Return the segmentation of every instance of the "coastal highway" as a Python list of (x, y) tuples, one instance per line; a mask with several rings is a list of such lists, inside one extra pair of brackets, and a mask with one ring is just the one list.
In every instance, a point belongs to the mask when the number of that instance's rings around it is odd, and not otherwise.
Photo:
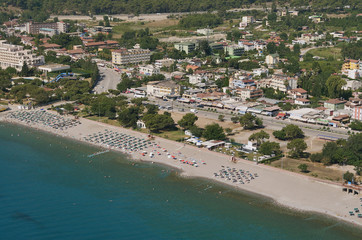
[[(334, 137), (348, 139), (347, 129), (335, 128), (331, 128), (330, 132), (320, 130), (324, 126), (311, 124), (295, 121), (289, 119), (283, 120), (272, 117), (262, 115), (258, 115), (258, 117), (262, 118), (264, 124), (266, 128), (274, 130), (279, 130), (285, 126), (289, 124), (293, 124), (298, 126), (303, 129), (303, 130), (307, 136), (317, 136), (321, 134), (330, 136)], [(230, 110), (224, 109), (218, 109), (217, 112), (213, 112), (207, 111), (201, 108), (196, 108), (196, 104), (188, 104), (182, 103), (175, 101), (165, 101), (149, 97), (150, 102), (165, 107), (171, 106), (173, 109), (168, 111), (173, 111), (183, 113), (185, 114), (190, 112), (190, 109), (197, 109), (198, 113), (196, 114), (197, 116), (215, 120), (215, 122), (219, 122), (218, 117), (221, 114), (225, 116), (225, 121), (231, 121), (232, 114)], [(126, 95), (130, 98), (131, 93)], [(182, 109), (185, 111), (180, 111)]]

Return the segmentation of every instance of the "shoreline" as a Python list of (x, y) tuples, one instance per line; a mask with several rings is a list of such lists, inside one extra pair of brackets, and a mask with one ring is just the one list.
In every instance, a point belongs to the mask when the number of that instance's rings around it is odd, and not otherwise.
[[(311, 177), (261, 164), (257, 165), (247, 160), (239, 159), (237, 163), (232, 163), (229, 156), (193, 146), (157, 137), (151, 141), (159, 146), (146, 149), (147, 153), (153, 148), (161, 150), (163, 148), (167, 149), (167, 152), (176, 156), (177, 160), (169, 159), (165, 153), (153, 157), (138, 155), (141, 152), (124, 151), (117, 149), (111, 149), (100, 144), (96, 144), (85, 140), (85, 136), (109, 129), (113, 131), (121, 132), (139, 138), (147, 139), (147, 134), (82, 118), (79, 119), (81, 124), (66, 130), (58, 130), (42, 125), (29, 125), (23, 122), (15, 120), (5, 119), (5, 115), (10, 112), (0, 113), (0, 122), (4, 122), (23, 126), (82, 142), (103, 149), (107, 149), (124, 154), (131, 160), (137, 162), (150, 162), (174, 168), (180, 173), (179, 176), (185, 178), (199, 178), (232, 188), (236, 191), (241, 191), (261, 196), (269, 199), (278, 206), (299, 212), (308, 212), (320, 214), (336, 219), (341, 220), (356, 227), (362, 227), (362, 219), (355, 216), (349, 216), (348, 212), (352, 210), (356, 207), (360, 208), (361, 204), (359, 201), (360, 196), (355, 196), (342, 192), (341, 186), (332, 182), (316, 179)], [(227, 166), (231, 168), (238, 168), (257, 173), (259, 176), (247, 184), (237, 184), (214, 177), (213, 174), (220, 170), (222, 166)], [(181, 163), (178, 158), (195, 159), (198, 163), (203, 160), (207, 164), (201, 164), (197, 167)]]

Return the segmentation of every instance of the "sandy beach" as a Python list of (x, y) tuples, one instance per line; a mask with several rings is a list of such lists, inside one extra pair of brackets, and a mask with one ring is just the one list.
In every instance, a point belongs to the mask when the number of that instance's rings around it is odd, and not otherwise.
[[(141, 139), (148, 140), (148, 135), (128, 129), (113, 126), (81, 118), (79, 120), (81, 124), (62, 130), (53, 128), (40, 124), (29, 124), (13, 119), (6, 117), (9, 113), (28, 110), (12, 110), (6, 112), (0, 113), (0, 121), (16, 123), (19, 124), (62, 136), (96, 145), (104, 148), (122, 152), (127, 154), (135, 160), (148, 161), (168, 165), (182, 171), (182, 175), (186, 177), (201, 177), (228, 184), (238, 189), (255, 193), (272, 198), (276, 203), (295, 210), (308, 211), (312, 211), (328, 215), (348, 222), (358, 226), (362, 226), (362, 219), (356, 216), (350, 216), (349, 212), (357, 208), (361, 209), (360, 195), (354, 195), (343, 192), (341, 185), (332, 182), (324, 181), (310, 177), (261, 164), (257, 165), (253, 162), (241, 159), (237, 159), (237, 163), (231, 162), (231, 157), (229, 156), (193, 146), (156, 137), (149, 146), (141, 150), (113, 148), (104, 144), (96, 143), (92, 143), (87, 140), (91, 136), (110, 131), (127, 135)], [(255, 177), (248, 182), (244, 180), (245, 183), (235, 182), (219, 177), (220, 170), (229, 168), (234, 168), (238, 171), (247, 171)], [(192, 164), (183, 163), (187, 161)], [(142, 155), (143, 151), (148, 152)]]

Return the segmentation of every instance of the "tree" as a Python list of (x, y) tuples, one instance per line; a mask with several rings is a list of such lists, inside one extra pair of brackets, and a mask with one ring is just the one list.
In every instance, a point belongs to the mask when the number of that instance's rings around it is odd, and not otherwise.
[(327, 79), (326, 84), (328, 90), (328, 94), (330, 98), (335, 98), (340, 97), (342, 91), (341, 90), (342, 86), (346, 84), (346, 81), (341, 78), (340, 76), (332, 75)]
[(264, 131), (262, 129), (260, 132), (254, 133), (249, 137), (249, 141), (256, 141), (258, 146), (260, 146), (264, 139), (269, 139), (270, 137), (270, 135)]
[(25, 77), (29, 76), (29, 68), (26, 62), (23, 62), (23, 65), (21, 70), (20, 75)]
[(72, 113), (74, 110), (74, 108), (73, 104), (69, 103), (68, 103), (64, 105), (64, 109), (69, 113)]
[(274, 153), (274, 154), (279, 155), (281, 152), (280, 148), (280, 144), (279, 143), (267, 141), (262, 143), (259, 148), (259, 153), (266, 155), (270, 155)]
[(122, 92), (128, 91), (126, 90), (130, 88), (133, 86), (133, 82), (126, 74), (122, 74), (122, 78), (121, 82), (117, 84), (117, 89)]
[(200, 50), (206, 55), (204, 56), (208, 56), (211, 55), (212, 51), (212, 50), (207, 40), (204, 40), (200, 42)]
[(202, 137), (203, 133), (204, 130), (201, 128), (200, 128), (195, 125), (194, 125), (188, 130), (190, 130), (193, 136), (201, 138), (199, 137)]
[(283, 128), (284, 133), (285, 132), (287, 140), (288, 139), (298, 138), (302, 138), (304, 137), (304, 133), (298, 126), (291, 124), (290, 124)]
[(225, 116), (220, 114), (218, 117), (218, 120), (222, 122), (225, 120), (224, 117)]
[(308, 171), (308, 166), (305, 164), (301, 164), (297, 167), (301, 170), (301, 172), (307, 173)]
[(106, 97), (108, 96), (102, 95), (98, 95), (97, 98), (93, 99), (90, 104), (91, 106), (91, 111), (93, 114), (94, 115), (105, 116), (111, 118), (115, 118), (116, 112), (116, 108), (115, 110), (116, 102), (111, 98)]
[(253, 129), (262, 127), (263, 123), (261, 119), (255, 116), (250, 113), (247, 113), (240, 117), (239, 121), (241, 125), (245, 129)]
[(188, 114), (184, 115), (182, 119), (178, 121), (178, 125), (183, 128), (185, 129), (189, 129), (194, 126), (195, 122), (199, 119), (198, 118), (195, 114), (191, 113), (186, 113)]
[(291, 124), (290, 124), (280, 130), (281, 131), (274, 131), (273, 134), (277, 139), (284, 140), (288, 140), (298, 138), (302, 138), (304, 137), (304, 133), (298, 126)]
[(231, 116), (231, 121), (234, 123), (238, 123), (239, 121), (239, 117), (235, 116), (233, 116), (232, 118)]
[(119, 115), (118, 119), (122, 126), (127, 127), (131, 127), (136, 128), (137, 126), (137, 121), (139, 118), (140, 108), (136, 106), (132, 106), (130, 107), (125, 109), (119, 113)]
[(291, 157), (296, 158), (301, 157), (304, 151), (305, 150), (307, 149), (307, 145), (303, 139), (293, 139), (292, 141), (287, 144), (287, 149), (288, 149), (291, 151), (289, 152)]
[(167, 114), (147, 114), (143, 117), (143, 121), (144, 121), (146, 126), (150, 131), (154, 132), (158, 132), (161, 130), (166, 130), (174, 128), (175, 123), (171, 116)]
[(219, 124), (215, 123), (213, 124), (206, 125), (203, 135), (204, 138), (208, 140), (224, 140), (226, 137), (223, 129)]
[(147, 114), (154, 114), (158, 113), (158, 109), (159, 110), (157, 106), (153, 104), (150, 104), (146, 105), (147, 110)]
[(313, 162), (321, 162), (323, 158), (323, 154), (321, 153), (315, 153), (310, 155), (310, 160)]
[(357, 120), (353, 121), (352, 123), (350, 123), (349, 127), (353, 130), (362, 131), (362, 122)]
[(226, 134), (229, 135), (232, 133), (232, 129), (230, 128), (226, 128), (224, 129)]
[(352, 182), (354, 175), (354, 174), (348, 171), (345, 173), (344, 172), (343, 179), (347, 182)]

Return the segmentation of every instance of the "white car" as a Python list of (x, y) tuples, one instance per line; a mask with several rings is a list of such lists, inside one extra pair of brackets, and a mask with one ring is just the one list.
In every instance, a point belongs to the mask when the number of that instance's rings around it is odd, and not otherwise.
[(195, 109), (190, 109), (190, 112), (197, 113), (199, 112)]

